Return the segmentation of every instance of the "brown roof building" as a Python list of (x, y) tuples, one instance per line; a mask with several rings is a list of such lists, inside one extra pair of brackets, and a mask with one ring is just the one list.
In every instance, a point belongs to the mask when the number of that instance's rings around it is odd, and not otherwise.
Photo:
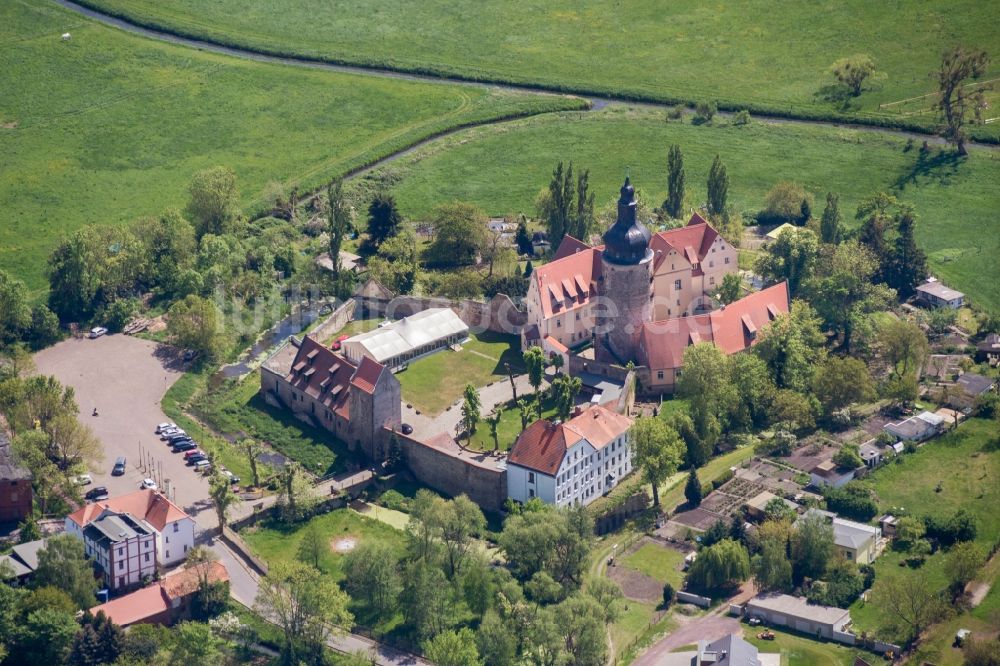
[(29, 470), (17, 463), (12, 453), (9, 439), (0, 422), (0, 522), (19, 522), (25, 519), (31, 513), (33, 497), (32, 490), (32, 479)]

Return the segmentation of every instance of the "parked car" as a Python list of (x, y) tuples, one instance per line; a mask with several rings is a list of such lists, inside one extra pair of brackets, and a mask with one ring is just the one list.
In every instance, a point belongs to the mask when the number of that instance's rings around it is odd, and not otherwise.
[(183, 442), (176, 443), (172, 448), (172, 452), (175, 453), (189, 451), (196, 448), (198, 446), (192, 441), (187, 441)]
[(177, 430), (178, 428), (176, 424), (171, 422), (166, 422), (157, 425), (155, 431), (156, 434), (160, 434), (168, 430)]
[(412, 425), (405, 423), (403, 423), (400, 428), (400, 430), (404, 435), (408, 435), (412, 434), (413, 430)]
[(144, 489), (157, 490), (157, 485), (153, 479), (149, 478), (144, 478), (140, 484), (140, 489)]
[(238, 484), (240, 481), (240, 477), (236, 476), (230, 471), (225, 469), (221, 469), (220, 472), (221, 475), (228, 479), (231, 484)]
[(93, 483), (92, 478), (90, 474), (82, 474), (73, 478), (73, 482), (75, 485), (84, 486)]
[(186, 459), (186, 464), (190, 466), (194, 465), (202, 461), (208, 460), (207, 456), (203, 454), (197, 454)]
[(91, 339), (95, 339), (104, 335), (108, 333), (108, 329), (104, 327), (94, 327), (89, 331), (88, 336)]
[(112, 474), (114, 476), (120, 476), (125, 474), (126, 470), (126, 458), (123, 456), (117, 458), (113, 467)]
[(184, 453), (184, 458), (187, 459), (192, 457), (196, 455), (205, 455), (204, 452), (197, 448), (191, 450)]
[(338, 336), (331, 346), (331, 347), (335, 352), (341, 349), (343, 341), (344, 341), (350, 338), (350, 335), (346, 334), (341, 334), (343, 335)]
[(208, 472), (211, 468), (211, 462), (206, 459), (195, 462), (193, 466), (195, 470), (199, 472), (204, 473)]
[(184, 433), (176, 433), (178, 434), (173, 434), (167, 437), (166, 441), (171, 444), (192, 439), (188, 434)]
[(95, 501), (104, 500), (109, 498), (109, 493), (107, 488), (103, 486), (98, 486), (89, 490), (85, 495), (85, 500)]
[(188, 434), (182, 430), (178, 429), (176, 430), (172, 430), (161, 434), (161, 439), (168, 441), (186, 438)]

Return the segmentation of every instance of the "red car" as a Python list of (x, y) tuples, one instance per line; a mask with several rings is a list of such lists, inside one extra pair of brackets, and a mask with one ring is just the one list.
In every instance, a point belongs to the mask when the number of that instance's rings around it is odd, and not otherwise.
[(350, 335), (344, 334), (338, 337), (337, 337), (335, 341), (331, 344), (331, 349), (336, 350), (334, 351), (340, 350), (343, 341), (344, 341), (351, 337)]
[(184, 458), (187, 459), (192, 457), (196, 455), (206, 455), (201, 450), (196, 448), (191, 450), (184, 453)]

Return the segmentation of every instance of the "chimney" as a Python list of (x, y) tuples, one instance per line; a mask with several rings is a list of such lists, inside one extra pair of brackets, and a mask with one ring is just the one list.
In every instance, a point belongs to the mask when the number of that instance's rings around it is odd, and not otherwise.
[(573, 411), (574, 416), (578, 416), (582, 414), (583, 412), (582, 406), (578, 405), (574, 407), (574, 413)]

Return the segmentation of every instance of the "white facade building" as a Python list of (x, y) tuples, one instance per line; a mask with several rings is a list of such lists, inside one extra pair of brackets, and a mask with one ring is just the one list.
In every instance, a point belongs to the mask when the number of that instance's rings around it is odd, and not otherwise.
[(561, 506), (576, 504), (586, 505), (613, 489), (633, 469), (632, 454), (628, 433), (632, 422), (629, 418), (599, 406), (593, 406), (564, 423), (539, 420), (528, 427), (518, 438), (507, 460), (507, 493), (510, 498), (523, 503), (536, 497), (546, 503)]
[(80, 532), (84, 542), (86, 555), (94, 559), (103, 572), (106, 585), (113, 590), (120, 590), (140, 585), (146, 579), (152, 578), (156, 572), (156, 538), (154, 529), (143, 520), (126, 513), (119, 513), (106, 509)]

